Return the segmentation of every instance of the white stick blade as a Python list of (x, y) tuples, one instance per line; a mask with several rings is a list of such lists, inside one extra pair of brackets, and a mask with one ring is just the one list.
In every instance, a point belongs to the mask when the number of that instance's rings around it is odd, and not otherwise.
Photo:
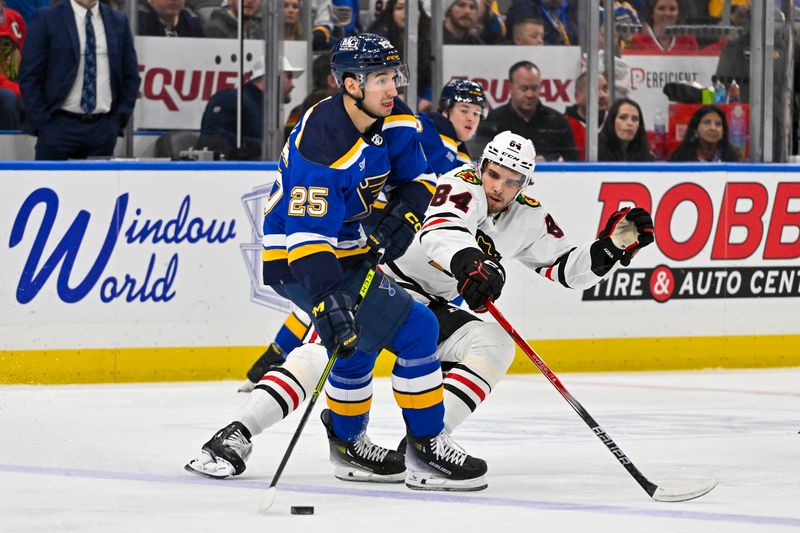
[(274, 487), (270, 487), (267, 491), (265, 495), (260, 504), (258, 512), (261, 514), (265, 514), (272, 506), (274, 502), (276, 494), (276, 490)]
[(672, 488), (659, 486), (656, 490), (652, 497), (654, 500), (664, 502), (677, 502), (686, 501), (698, 498), (706, 494), (715, 488), (719, 480), (713, 479), (693, 486), (689, 486), (680, 488)]

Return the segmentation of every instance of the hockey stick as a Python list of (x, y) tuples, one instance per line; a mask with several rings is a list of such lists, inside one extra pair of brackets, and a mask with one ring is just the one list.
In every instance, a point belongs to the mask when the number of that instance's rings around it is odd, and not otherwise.
[(585, 409), (567, 390), (558, 378), (541, 358), (533, 349), (514, 329), (492, 302), (487, 302), (486, 307), (491, 314), (509, 334), (536, 366), (541, 371), (596, 435), (644, 490), (656, 501), (669, 502), (676, 502), (694, 499), (702, 496), (711, 491), (719, 483), (715, 478), (693, 487), (679, 488), (664, 488), (653, 483), (646, 478)]
[[(304, 413), (277, 470), (274, 475), (267, 491), (259, 506), (259, 513), (265, 513), (272, 507), (276, 494), (276, 486), (310, 415), (335, 362), (339, 352), (339, 346), (336, 346), (315, 388)], [(384, 249), (380, 248), (374, 255), (367, 273), (359, 291), (355, 304), (354, 314), (357, 316), (360, 306), (373, 281), (377, 267), (384, 253)]]

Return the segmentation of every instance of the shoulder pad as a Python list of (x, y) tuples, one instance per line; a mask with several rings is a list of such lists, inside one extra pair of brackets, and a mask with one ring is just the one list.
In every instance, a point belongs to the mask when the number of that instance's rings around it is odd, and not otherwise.
[(516, 199), (517, 203), (530, 207), (536, 208), (541, 206), (540, 202), (533, 198), (523, 194), (519, 194)]
[(470, 184), (475, 185), (479, 185), (482, 183), (476, 172), (472, 169), (464, 169), (455, 173), (454, 177), (458, 178)]

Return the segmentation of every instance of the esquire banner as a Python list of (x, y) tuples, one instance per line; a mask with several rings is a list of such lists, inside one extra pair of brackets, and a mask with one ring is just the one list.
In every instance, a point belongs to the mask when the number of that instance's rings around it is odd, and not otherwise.
[[(113, 355), (110, 370), (118, 380), (206, 378), (240, 375), (246, 368), (231, 370), (222, 354), (246, 348), (241, 360), (256, 356), (281, 324), (289, 305), (260, 284), (260, 218), (271, 183), (277, 175), (274, 164), (233, 165), (189, 164), (82, 163), (44, 166), (24, 163), (0, 167), (0, 265), (0, 374), (19, 378), (19, 369), (33, 358), (51, 370), (56, 361), (73, 366), (88, 365), (86, 357)], [(592, 240), (612, 211), (635, 202), (654, 214), (656, 243), (642, 250), (627, 268), (616, 269), (608, 280), (584, 292), (573, 290), (506, 260), (509, 281), (498, 304), (517, 329), (536, 346), (546, 346), (556, 360), (567, 355), (586, 364), (569, 367), (591, 371), (602, 358), (610, 363), (601, 368), (650, 367), (620, 357), (619, 347), (640, 350), (663, 349), (665, 356), (697, 358), (684, 366), (753, 366), (800, 364), (800, 328), (796, 314), (800, 303), (800, 175), (787, 166), (699, 167), (572, 165), (540, 165), (529, 193), (548, 211), (563, 237), (578, 243)], [(749, 353), (731, 357), (733, 340), (745, 338)], [(168, 365), (176, 360), (172, 372), (150, 372), (141, 365)], [(122, 375), (123, 360), (132, 360), (129, 376)], [(198, 372), (180, 374), (184, 367)], [(64, 357), (47, 359), (55, 352)]]
[[(238, 69), (238, 42), (233, 39), (208, 39), (153, 37), (135, 37), (141, 83), (134, 117), (136, 129), (199, 130), (203, 113), (210, 97), (219, 90), (235, 88)], [(306, 70), (306, 41), (286, 41), (284, 45), (284, 54), (293, 67)], [(244, 59), (243, 72), (248, 80), (254, 63), (264, 55), (264, 41), (246, 40), (244, 47)], [(301, 104), (307, 93), (306, 86), (306, 71), (296, 74), (290, 102), (283, 106), (284, 118), (294, 106)]]

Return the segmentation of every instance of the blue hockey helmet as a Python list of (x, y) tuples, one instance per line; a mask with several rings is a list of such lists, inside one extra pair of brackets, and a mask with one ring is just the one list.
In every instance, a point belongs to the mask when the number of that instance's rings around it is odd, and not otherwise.
[(482, 87), (474, 81), (462, 79), (452, 79), (443, 87), (439, 101), (439, 111), (441, 112), (450, 110), (456, 103), (461, 102), (475, 104), (480, 106), (482, 110), (482, 118), (486, 118), (488, 112), (486, 99)]
[(399, 88), (408, 84), (408, 68), (401, 61), (399, 52), (389, 40), (376, 34), (365, 33), (342, 38), (335, 47), (331, 55), (331, 70), (339, 87), (343, 87), (345, 76), (349, 74), (355, 77), (361, 86), (366, 89), (367, 75), (372, 72), (393, 69), (395, 86)]

